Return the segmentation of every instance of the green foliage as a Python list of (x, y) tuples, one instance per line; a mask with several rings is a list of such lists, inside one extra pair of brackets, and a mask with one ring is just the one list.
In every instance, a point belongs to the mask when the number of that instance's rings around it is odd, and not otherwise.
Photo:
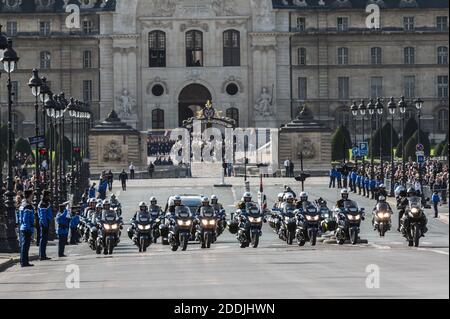
[[(392, 138), (392, 145), (391, 143), (391, 127), (392, 129), (391, 123), (387, 122), (382, 128), (381, 135), (381, 141), (382, 157), (391, 157), (391, 149), (396, 147), (396, 145), (399, 144), (399, 138), (395, 128), (392, 132), (393, 133)], [(375, 157), (379, 157), (380, 151), (380, 129), (378, 129), (373, 135), (370, 141), (369, 146), (369, 150), (373, 153)], [(401, 149), (401, 144), (397, 148)]]
[[(418, 130), (407, 142), (405, 146), (405, 155), (407, 160), (410, 156), (413, 159), (417, 158), (416, 157), (416, 146), (418, 143)], [(422, 131), (421, 130), (420, 139), (420, 143), (423, 144), (424, 148), (425, 156), (429, 156), (430, 154), (431, 147), (430, 142), (428, 136), (428, 134)]]
[(449, 152), (448, 143), (447, 141), (446, 143), (440, 155), (440, 156), (444, 157), (448, 157), (449, 156)]
[[(70, 140), (65, 136), (63, 138), (63, 155), (62, 153), (63, 159), (64, 161), (68, 161), (69, 162), (71, 158), (72, 144)], [(60, 146), (60, 141), (58, 141), (56, 153), (56, 157), (58, 160), (59, 156)]]
[(405, 144), (406, 146), (406, 141), (415, 134), (418, 129), (418, 125), (415, 119), (416, 118), (411, 117), (406, 121), (405, 126), (404, 132), (405, 138)]
[(348, 158), (347, 151), (351, 146), (351, 141), (347, 140), (345, 130), (348, 134), (348, 130), (345, 127), (341, 126), (340, 127), (336, 129), (336, 130), (332, 136), (332, 161), (341, 161)]
[(446, 142), (444, 142), (446, 141), (442, 142), (436, 145), (434, 149), (434, 156), (438, 157), (439, 155), (440, 157), (440, 153), (441, 155), (445, 146)]
[(21, 137), (17, 139), (15, 146), (15, 151), (23, 154), (30, 155), (34, 155), (32, 151), (31, 145), (29, 144), (28, 140)]

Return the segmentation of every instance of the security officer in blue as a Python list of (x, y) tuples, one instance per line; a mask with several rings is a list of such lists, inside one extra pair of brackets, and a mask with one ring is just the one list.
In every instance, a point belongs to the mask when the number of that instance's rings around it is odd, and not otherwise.
[(50, 196), (50, 191), (46, 190), (43, 193), (43, 197), (38, 207), (38, 216), (39, 224), (41, 231), (39, 242), (39, 257), (41, 261), (52, 259), (46, 256), (46, 249), (48, 241), (49, 228), (53, 219), (53, 209), (51, 205)]
[(68, 237), (70, 224), (70, 215), (69, 211), (67, 207), (67, 203), (64, 203), (59, 205), (59, 211), (56, 217), (57, 230), (58, 240), (59, 238), (58, 249), (58, 255), (60, 258), (65, 257), (64, 252)]
[(24, 193), (25, 198), (22, 202), (18, 212), (18, 221), (20, 233), (20, 261), (21, 267), (28, 267), (35, 266), (29, 263), (29, 250), (34, 230), (35, 222), (34, 209), (32, 204), (33, 194), (33, 190), (26, 190)]
[(375, 199), (376, 184), (377, 186), (375, 178), (371, 176), (370, 178), (369, 185), (371, 195), (371, 199)]
[(70, 228), (70, 245), (75, 245), (79, 243), (79, 238), (78, 225), (80, 221), (79, 211), (80, 207), (72, 207), (71, 211)]

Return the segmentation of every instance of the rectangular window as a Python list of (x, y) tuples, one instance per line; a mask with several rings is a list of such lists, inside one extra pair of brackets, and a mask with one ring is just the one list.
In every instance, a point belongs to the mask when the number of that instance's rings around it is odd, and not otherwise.
[(348, 63), (348, 48), (338, 48), (338, 57), (337, 61), (338, 65), (347, 65)]
[(412, 47), (408, 47), (404, 49), (404, 64), (415, 64), (415, 48)]
[(90, 34), (92, 33), (93, 25), (92, 21), (88, 20), (84, 20), (82, 24), (83, 29), (83, 33), (86, 34)]
[(404, 17), (403, 19), (404, 25), (404, 31), (414, 31), (415, 27), (415, 24), (414, 17), (410, 17), (412, 16), (408, 17)]
[(404, 79), (404, 96), (407, 98), (413, 98), (416, 96), (415, 91), (415, 76), (405, 76)]
[(86, 80), (84, 81), (83, 82), (83, 97), (84, 101), (88, 102), (92, 101), (92, 80)]
[(83, 52), (83, 68), (91, 68), (92, 66), (92, 52), (90, 50), (86, 50), (84, 51)]
[(298, 56), (299, 60), (299, 65), (306, 65), (306, 48), (299, 48), (298, 52), (299, 58)]
[(337, 20), (337, 30), (340, 31), (348, 31), (348, 26), (349, 28), (348, 22), (348, 18), (346, 17), (338, 17)]
[(437, 83), (438, 81), (438, 98), (448, 98), (448, 76), (438, 76)]
[(375, 48), (371, 48), (371, 64), (374, 65), (378, 65), (382, 64), (382, 49), (379, 47), (373, 47)]
[(12, 89), (12, 100), (13, 102), (17, 102), (19, 98), (19, 82), (17, 81), (11, 81)]
[(339, 77), (338, 80), (338, 91), (339, 99), (342, 100), (348, 100), (349, 98), (349, 77)]
[(448, 17), (446, 16), (438, 16), (436, 19), (437, 30), (440, 31), (447, 31), (448, 29)]
[(306, 31), (306, 18), (304, 17), (297, 17), (296, 27), (297, 31), (303, 32)]
[(8, 37), (13, 37), (17, 36), (18, 29), (17, 26), (17, 22), (15, 21), (9, 21), (8, 20), (7, 25), (6, 33)]
[(40, 36), (49, 36), (51, 32), (51, 26), (50, 21), (41, 21), (40, 24)]
[(371, 87), (370, 94), (371, 98), (376, 98), (381, 97), (383, 96), (382, 91), (382, 86), (383, 78), (381, 77), (371, 77), (370, 84), (370, 89)]
[(298, 79), (299, 93), (299, 100), (303, 100), (303, 101), (307, 100), (307, 78), (305, 77), (301, 77)]

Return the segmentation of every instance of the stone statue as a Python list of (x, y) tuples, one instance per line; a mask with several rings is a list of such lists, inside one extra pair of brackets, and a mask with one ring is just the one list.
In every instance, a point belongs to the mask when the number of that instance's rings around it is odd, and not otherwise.
[(122, 154), (121, 147), (119, 144), (116, 140), (112, 140), (105, 146), (103, 158), (106, 162), (114, 162), (121, 161), (122, 157)]
[(236, 14), (235, 10), (237, 7), (235, 0), (213, 0), (212, 3), (212, 7), (216, 14), (217, 15), (224, 15), (231, 16)]
[(267, 116), (271, 116), (273, 114), (271, 109), (272, 103), (272, 97), (268, 92), (267, 88), (263, 86), (261, 94), (255, 105), (255, 110), (261, 115), (267, 117)]
[(297, 149), (298, 153), (297, 154), (299, 160), (300, 158), (300, 154), (302, 153), (304, 159), (313, 159), (315, 156), (315, 151), (313, 143), (310, 138), (305, 137), (300, 139), (297, 145)]
[(122, 92), (122, 95), (117, 99), (120, 101), (120, 105), (119, 116), (122, 118), (128, 118), (132, 116), (134, 111), (136, 100), (129, 94), (128, 90), (124, 89)]

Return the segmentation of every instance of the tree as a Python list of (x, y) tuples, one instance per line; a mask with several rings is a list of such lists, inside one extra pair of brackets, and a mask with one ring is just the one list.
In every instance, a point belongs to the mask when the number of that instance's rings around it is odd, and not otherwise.
[(434, 156), (439, 157), (441, 153), (442, 153), (446, 143), (445, 141), (443, 142), (442, 142), (436, 145), (434, 149)]
[(340, 128), (341, 131), (344, 137), (346, 144), (346, 149), (351, 149), (353, 145), (352, 142), (351, 135), (349, 131), (346, 126), (341, 125)]
[(416, 118), (410, 117), (405, 124), (404, 134), (405, 138), (405, 145), (407, 140), (408, 139), (415, 134), (414, 133), (418, 130), (418, 125), (415, 119)]
[(332, 161), (340, 161), (348, 158), (347, 151), (351, 146), (351, 141), (346, 138), (346, 131), (348, 134), (348, 130), (343, 126), (339, 126), (332, 136)]
[[(395, 129), (393, 130), (392, 141), (391, 145), (391, 123), (387, 122), (382, 128), (381, 135), (381, 139), (382, 157), (390, 157), (392, 148), (399, 143), (399, 138), (397, 133)], [(375, 157), (379, 157), (380, 149), (380, 129), (378, 129), (373, 135), (370, 141), (369, 151), (373, 153)]]
[[(415, 157), (416, 159), (416, 146), (418, 143), (418, 131), (416, 131), (416, 132), (407, 142), (405, 146), (405, 155), (407, 159), (410, 157), (414, 159)], [(421, 130), (420, 138), (420, 142), (424, 147), (425, 156), (429, 156), (431, 147), (430, 142), (428, 136), (428, 134), (422, 131)]]
[[(71, 155), (72, 149), (72, 143), (65, 135), (63, 138), (63, 154), (62, 154), (64, 162), (65, 161), (70, 162)], [(59, 159), (60, 143), (60, 141), (58, 141), (56, 152), (56, 159)]]
[(15, 151), (20, 153), (22, 154), (31, 155), (33, 154), (32, 149), (28, 141), (28, 140), (25, 139), (21, 137), (17, 139), (15, 146)]
[(448, 142), (446, 142), (446, 143), (440, 155), (440, 156), (444, 157), (448, 157), (449, 155), (449, 149)]

